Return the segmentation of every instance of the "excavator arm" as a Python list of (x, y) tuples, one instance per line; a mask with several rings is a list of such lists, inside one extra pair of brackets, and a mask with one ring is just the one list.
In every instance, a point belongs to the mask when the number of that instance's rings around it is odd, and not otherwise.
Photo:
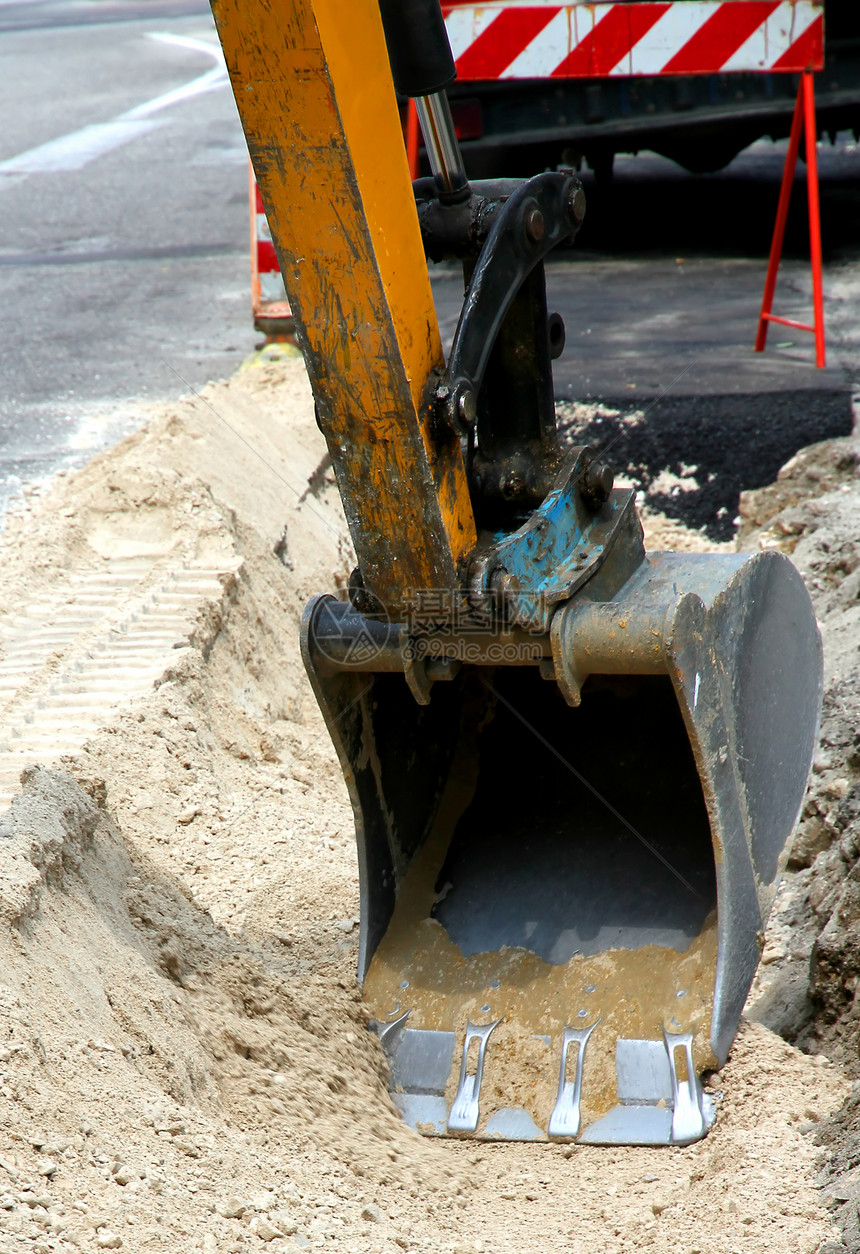
[[(469, 185), (443, 91), (453, 70), (437, 0), (382, 0), (355, 0), (213, 0), (213, 10), (358, 560), (346, 601), (319, 595), (305, 610), (301, 642), (308, 674), (339, 755), (355, 813), (361, 901), (358, 977), (391, 1065), (392, 1096), (408, 1122), (426, 1134), (621, 1144), (686, 1144), (704, 1135), (715, 1113), (700, 1076), (726, 1059), (759, 958), (763, 930), (801, 805), (817, 731), (821, 694), (821, 645), (809, 597), (796, 570), (783, 555), (646, 553), (634, 501), (593, 448), (566, 448), (556, 429), (551, 362), (564, 348), (564, 326), (547, 310), (544, 262), (554, 248), (571, 244), (585, 217), (583, 190), (569, 171)], [(463, 263), (465, 302), (447, 360), (443, 356), (424, 256)], [(400, 94), (416, 97), (433, 178), (409, 181), (388, 54)]]
[(320, 425), (327, 441), (363, 579), (392, 615), (402, 612), (411, 589), (456, 587), (459, 565), (475, 547), (476, 535), (459, 435), (435, 424), (430, 397), (444, 362), (377, 0), (357, 0), (347, 8), (333, 0), (251, 4), (246, 0), (214, 0), (214, 16), (310, 376)]

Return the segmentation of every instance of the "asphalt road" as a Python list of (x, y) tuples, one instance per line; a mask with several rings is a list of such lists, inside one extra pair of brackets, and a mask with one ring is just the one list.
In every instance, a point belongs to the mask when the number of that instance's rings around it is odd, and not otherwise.
[(140, 401), (177, 396), (230, 373), (258, 339), (251, 327), (248, 248), (247, 153), (207, 6), (151, 0), (133, 5), (95, 0), (0, 4), (0, 223), (0, 470), (7, 495), (19, 486), (110, 442), (139, 421)]
[[(201, 0), (18, 0), (0, 4), (0, 427), (0, 506), (26, 483), (90, 455), (141, 422), (141, 402), (179, 396), (230, 373), (258, 341), (249, 316), (247, 154), (208, 8)], [(682, 502), (699, 524), (719, 507), (724, 531), (739, 487), (772, 473), (796, 446), (851, 427), (851, 390), (860, 376), (860, 249), (860, 151), (848, 136), (821, 151), (829, 369), (815, 370), (811, 336), (773, 329), (766, 355), (751, 352), (784, 147), (759, 143), (719, 175), (693, 177), (651, 154), (618, 158), (613, 185), (601, 188), (584, 172), (589, 211), (574, 250), (549, 268), (550, 305), (566, 319), (567, 348), (555, 371), (561, 399), (601, 399), (617, 408), (648, 407), (647, 442), (629, 453), (631, 464), (689, 462), (690, 443), (712, 459), (729, 495)], [(776, 310), (790, 316), (810, 315), (803, 191), (797, 191)], [(463, 287), (456, 271), (442, 267), (433, 276), (443, 336), (453, 334)]]

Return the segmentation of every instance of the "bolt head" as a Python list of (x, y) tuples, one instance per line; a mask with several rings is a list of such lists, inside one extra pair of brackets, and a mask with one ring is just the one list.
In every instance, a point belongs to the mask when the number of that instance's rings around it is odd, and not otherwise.
[(520, 475), (515, 472), (509, 472), (503, 479), (501, 486), (502, 496), (508, 500), (515, 500), (523, 494), (525, 485)]
[(586, 208), (586, 200), (584, 191), (581, 185), (577, 184), (570, 195), (569, 206), (570, 215), (578, 226), (584, 220)]
[(611, 493), (614, 483), (614, 473), (611, 467), (605, 463), (595, 461), (590, 464), (585, 472), (584, 483), (585, 493), (594, 505), (606, 501)]
[(466, 389), (460, 393), (458, 400), (458, 414), (462, 422), (469, 426), (473, 425), (476, 419), (477, 411), (477, 403), (476, 396), (473, 390)]
[(595, 478), (600, 487), (600, 491), (608, 497), (613, 488), (614, 482), (614, 474), (611, 467), (604, 463), (599, 464), (601, 465), (595, 467)]
[(543, 239), (545, 232), (545, 222), (544, 217), (540, 209), (535, 205), (526, 211), (524, 219), (525, 230), (528, 237), (533, 243), (538, 243)]
[(494, 598), (498, 609), (504, 614), (510, 603), (518, 595), (520, 586), (518, 577), (508, 573), (503, 566), (499, 566), (490, 572), (487, 588)]

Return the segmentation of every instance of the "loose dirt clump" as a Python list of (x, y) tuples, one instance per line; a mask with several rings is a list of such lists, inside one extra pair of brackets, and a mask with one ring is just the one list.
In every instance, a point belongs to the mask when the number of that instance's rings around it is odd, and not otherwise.
[[(187, 402), (154, 412), (144, 430), (67, 480), (11, 523), (3, 541), (0, 688), (4, 730), (0, 751), (24, 773), (0, 828), (0, 1251), (288, 1251), (303, 1247), (369, 1254), (413, 1249), (453, 1254), (563, 1250), (812, 1253), (836, 1232), (815, 1183), (815, 1131), (847, 1094), (841, 1071), (822, 1056), (809, 1057), (758, 1023), (746, 1023), (715, 1086), (722, 1094), (716, 1128), (690, 1149), (627, 1149), (548, 1145), (480, 1145), (419, 1138), (400, 1121), (388, 1097), (385, 1062), (355, 987), (358, 896), (352, 817), (340, 768), (305, 678), (296, 642), (302, 609), (311, 594), (344, 588), (351, 550), (301, 363), (287, 358), (255, 367)], [(834, 718), (830, 764), (815, 779), (822, 822), (837, 828), (851, 789), (827, 808), (823, 789), (845, 771), (839, 759), (851, 720)], [(652, 544), (705, 544), (699, 534), (654, 518)], [(93, 668), (101, 686), (97, 717), (88, 705)], [(825, 594), (840, 600), (835, 575)]]

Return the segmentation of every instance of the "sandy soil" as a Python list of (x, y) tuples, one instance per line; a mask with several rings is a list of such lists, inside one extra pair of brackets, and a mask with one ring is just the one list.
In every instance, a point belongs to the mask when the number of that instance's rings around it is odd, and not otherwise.
[[(813, 1254), (835, 1231), (814, 1179), (820, 1153), (813, 1134), (849, 1090), (841, 1071), (823, 1056), (808, 1057), (758, 1023), (746, 1023), (716, 1084), (722, 1095), (716, 1128), (699, 1146), (667, 1150), (453, 1143), (422, 1139), (401, 1124), (387, 1096), (384, 1059), (366, 1023), (355, 982), (358, 898), (351, 815), (341, 775), (298, 657), (298, 619), (310, 594), (343, 587), (351, 555), (300, 361), (264, 361), (186, 403), (153, 413), (146, 429), (52, 489), (11, 522), (2, 543), (0, 692), (4, 770), (26, 768), (0, 834), (0, 1251), (220, 1251), (313, 1248), (368, 1254), (414, 1249), (457, 1254), (546, 1251)], [(699, 534), (652, 516), (650, 543), (701, 546)], [(100, 685), (95, 715), (87, 702), (94, 668)]]
[(858, 641), (860, 630), (860, 535), (857, 528), (860, 439), (857, 435), (806, 447), (788, 462), (773, 485), (747, 495), (742, 504), (741, 544), (778, 547), (792, 556), (810, 588), (821, 625), (825, 649), (825, 691), (819, 745), (788, 872), (780, 887), (757, 982), (754, 1014), (807, 1051), (824, 1053), (843, 1067), (854, 1082), (851, 1097), (834, 1118), (823, 1123), (817, 1139), (832, 1152), (820, 1178), (840, 1226), (842, 1243), (827, 1254), (860, 1251), (860, 1053), (860, 1003), (856, 996), (860, 964), (860, 676)]

